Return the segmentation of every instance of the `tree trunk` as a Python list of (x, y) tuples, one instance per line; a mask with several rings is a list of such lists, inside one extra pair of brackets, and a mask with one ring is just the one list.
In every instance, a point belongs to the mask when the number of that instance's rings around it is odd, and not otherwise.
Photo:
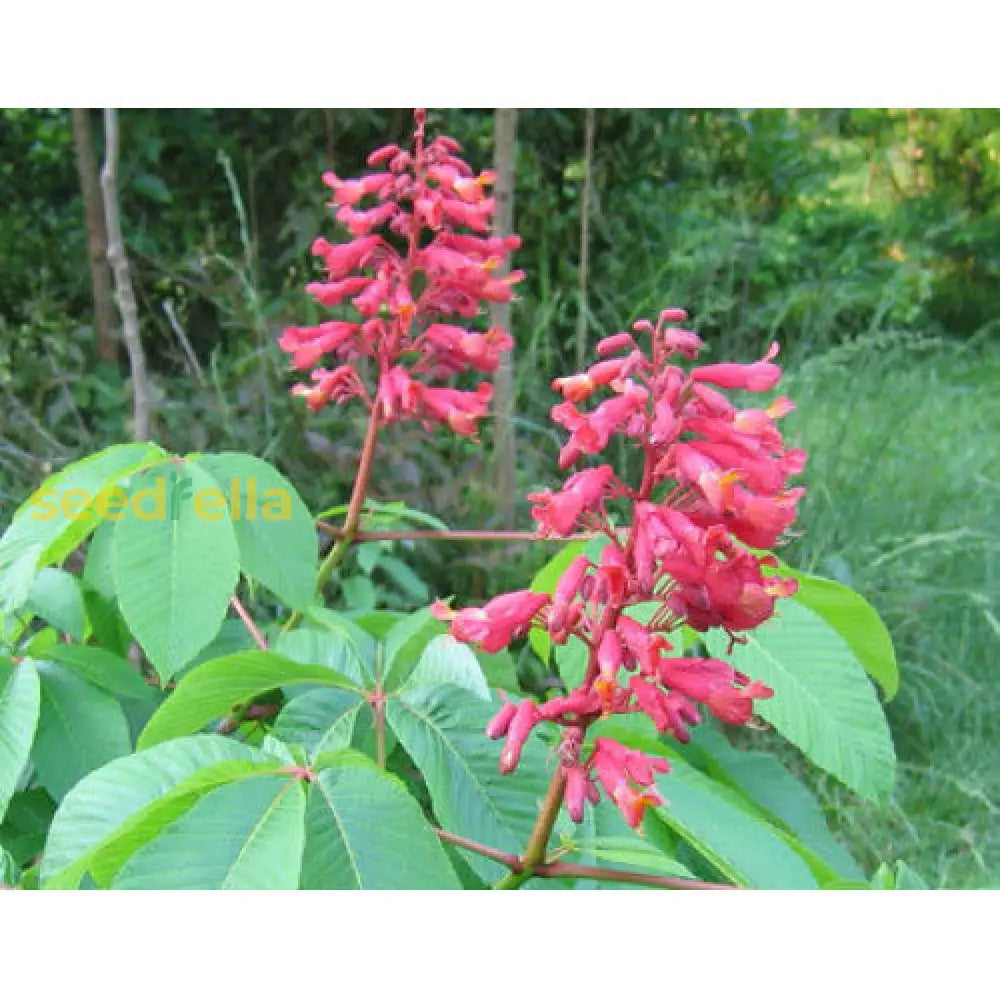
[(101, 189), (103, 197), (105, 224), (108, 237), (108, 259), (112, 269), (118, 306), (123, 324), (124, 339), (129, 358), (133, 385), (133, 436), (136, 441), (148, 441), (150, 432), (150, 394), (144, 354), (140, 337), (137, 308), (119, 218), (117, 182), (118, 146), (118, 126), (116, 109), (104, 108), (105, 136), (105, 160), (101, 175)]
[(94, 308), (94, 322), (98, 355), (101, 361), (117, 363), (118, 351), (114, 330), (115, 326), (110, 272), (107, 253), (107, 240), (97, 165), (93, 144), (89, 109), (73, 108), (70, 113), (85, 216), (88, 256)]
[(592, 167), (595, 129), (595, 112), (592, 108), (585, 111), (584, 175), (581, 202), (580, 252), (578, 298), (578, 310), (576, 334), (576, 355), (577, 369), (582, 372), (587, 358), (588, 306), (589, 254), (589, 229), (592, 195)]
[[(516, 511), (516, 433), (513, 422), (514, 410), (514, 371), (511, 352), (504, 352), (495, 377), (494, 409), (496, 422), (495, 429), (494, 460), (497, 506), (502, 525), (507, 528), (513, 527)], [(494, 164), (497, 175), (495, 194), (497, 205), (493, 233), (498, 236), (509, 235), (513, 230), (513, 215), (516, 169), (517, 109), (495, 109), (495, 126)], [(510, 331), (510, 304), (506, 302), (491, 304), (491, 324)], [(502, 273), (506, 274), (509, 268), (506, 264)]]

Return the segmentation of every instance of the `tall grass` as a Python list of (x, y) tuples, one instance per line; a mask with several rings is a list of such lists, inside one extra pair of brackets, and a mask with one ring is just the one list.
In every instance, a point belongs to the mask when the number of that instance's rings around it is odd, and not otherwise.
[(982, 340), (959, 345), (902, 334), (865, 337), (804, 362), (792, 375), (787, 388), (800, 407), (788, 420), (789, 435), (810, 452), (800, 536), (787, 552), (793, 563), (851, 584), (876, 604), (892, 632), (902, 673), (901, 691), (888, 711), (901, 763), (893, 799), (884, 808), (857, 801), (830, 782), (820, 788), (841, 832), (868, 866), (890, 857), (902, 857), (940, 887), (1000, 886), (1000, 396), (1000, 345)]

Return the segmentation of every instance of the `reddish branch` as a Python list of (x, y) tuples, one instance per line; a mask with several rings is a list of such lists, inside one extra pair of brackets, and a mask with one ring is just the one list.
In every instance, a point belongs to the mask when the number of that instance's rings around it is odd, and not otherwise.
[[(597, 866), (591, 866), (559, 861), (537, 863), (531, 870), (530, 877), (550, 878), (565, 877), (586, 878), (666, 889), (687, 890), (705, 889), (710, 890), (727, 890), (739, 888), (734, 886), (689, 879), (645, 873), (629, 872)], [(471, 851), (505, 866), (516, 875), (521, 875), (527, 867), (524, 861), (516, 855), (494, 849), (441, 829), (435, 829), (439, 838), (456, 846)]]
[[(424, 540), (443, 541), (550, 542), (562, 544), (574, 540), (589, 540), (597, 536), (589, 532), (557, 537), (542, 536), (533, 531), (511, 531), (461, 530), (370, 531), (355, 531), (350, 535), (355, 542), (390, 540)], [(317, 520), (316, 524), (321, 531), (331, 537), (342, 539), (348, 535), (347, 527), (338, 527), (322, 520)]]
[(259, 648), (265, 652), (268, 648), (268, 643), (245, 608), (237, 597), (234, 594), (230, 599), (230, 604), (243, 622), (254, 641)]

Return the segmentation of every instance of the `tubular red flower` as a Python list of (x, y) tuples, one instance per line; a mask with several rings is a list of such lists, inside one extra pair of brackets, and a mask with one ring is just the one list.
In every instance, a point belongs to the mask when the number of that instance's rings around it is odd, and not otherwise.
[(517, 705), (508, 727), (506, 741), (500, 756), (500, 770), (502, 774), (507, 774), (514, 770), (519, 762), (523, 747), (534, 727), (540, 719), (536, 705), (529, 699), (525, 699)]
[[(773, 388), (780, 375), (775, 344), (762, 360), (749, 365), (726, 363), (694, 368), (688, 373), (668, 361), (673, 356), (695, 359), (702, 345), (697, 333), (668, 324), (687, 321), (683, 310), (663, 310), (656, 324), (642, 320), (633, 325), (636, 336), (649, 336), (650, 350), (638, 349), (634, 335), (621, 332), (600, 342), (600, 356), (626, 352), (552, 383), (564, 400), (551, 408), (552, 419), (570, 434), (558, 457), (562, 468), (602, 451), (618, 436), (642, 451), (642, 471), (624, 482), (609, 463), (573, 473), (560, 489), (531, 492), (532, 514), (543, 534), (568, 534), (576, 529), (599, 527), (609, 541), (596, 563), (581, 555), (572, 561), (555, 588), (550, 607), (535, 602), (532, 618), (559, 644), (575, 635), (588, 649), (583, 680), (569, 692), (524, 712), (525, 718), (573, 728), (575, 742), (602, 716), (635, 712), (645, 714), (660, 731), (685, 743), (702, 717), (698, 704), (729, 725), (746, 725), (753, 717), (754, 701), (772, 696), (771, 688), (740, 673), (721, 658), (672, 655), (671, 637), (681, 624), (698, 632), (720, 627), (734, 639), (772, 617), (776, 600), (794, 592), (796, 581), (772, 575), (777, 561), (753, 550), (771, 547), (793, 522), (802, 488), (788, 488), (788, 478), (801, 472), (806, 454), (786, 447), (776, 422), (794, 407), (784, 396), (764, 408), (739, 410), (716, 387), (763, 391)], [(654, 771), (666, 771), (668, 764), (600, 737), (583, 765), (575, 754), (561, 758), (568, 786), (563, 801), (576, 822), (602, 789), (632, 826), (640, 824), (645, 807), (663, 802), (653, 783)], [(494, 609), (497, 598), (482, 609), (459, 612), (452, 621), (453, 635), (470, 637), (489, 650), (527, 631), (524, 617), (517, 628)], [(625, 500), (625, 520), (612, 521), (612, 500)], [(501, 767), (511, 768), (518, 757), (507, 754)], [(445, 267), (450, 259), (446, 252), (436, 257)], [(443, 342), (450, 338), (436, 333), (429, 338)], [(637, 605), (645, 605), (641, 624)]]
[[(414, 419), (447, 426), (457, 434), (472, 437), (491, 397), (489, 387), (466, 392), (430, 383), (471, 369), (488, 374), (496, 371), (502, 354), (514, 345), (507, 331), (494, 327), (482, 333), (467, 322), (454, 328), (448, 319), (473, 320), (489, 302), (509, 301), (522, 272), (497, 276), (512, 251), (521, 244), (518, 236), (488, 237), (495, 202), (484, 191), (495, 179), (491, 170), (477, 174), (456, 155), (460, 146), (444, 135), (430, 140), (425, 135), (426, 117), (417, 112), (412, 153), (390, 144), (373, 151), (368, 161), (374, 172), (346, 180), (329, 171), (321, 179), (332, 189), (336, 218), (355, 238), (335, 245), (321, 236), (313, 242), (313, 253), (323, 261), (327, 281), (312, 282), (305, 288), (322, 306), (341, 306), (348, 302), (364, 321), (342, 320), (353, 328), (341, 337), (324, 324), (313, 328), (289, 327), (278, 342), (300, 370), (311, 369), (328, 353), (349, 360), (362, 355), (370, 356), (377, 385), (367, 392), (357, 372), (358, 393), (349, 394), (299, 386), (295, 392), (306, 397), (312, 409), (358, 396), (377, 401), (380, 422)], [(461, 331), (451, 338), (443, 334), (449, 328)], [(399, 371), (406, 371), (409, 382), (405, 387)], [(459, 232), (462, 225), (474, 233)]]

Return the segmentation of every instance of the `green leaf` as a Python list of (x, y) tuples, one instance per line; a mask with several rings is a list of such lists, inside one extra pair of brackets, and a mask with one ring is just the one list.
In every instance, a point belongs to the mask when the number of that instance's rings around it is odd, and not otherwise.
[(740, 886), (775, 889), (795, 889), (816, 888), (817, 883), (808, 866), (768, 823), (751, 815), (733, 800), (733, 793), (675, 757), (670, 774), (657, 777), (657, 786), (667, 804), (654, 810), (654, 815), (707, 859), (726, 877)]
[(108, 520), (100, 523), (89, 540), (87, 554), (82, 577), (83, 581), (93, 590), (107, 599), (114, 599), (117, 595), (114, 568), (114, 538), (116, 522)]
[(94, 639), (99, 646), (120, 656), (127, 656), (133, 639), (120, 613), (116, 597), (108, 598), (84, 583), (83, 592), (84, 606)]
[(867, 672), (882, 688), (887, 699), (891, 700), (898, 691), (900, 677), (891, 637), (877, 612), (861, 595), (837, 582), (791, 570), (799, 582), (799, 588), (793, 599), (819, 615), (838, 633)]
[(806, 847), (816, 852), (837, 875), (847, 879), (863, 878), (862, 869), (829, 830), (820, 805), (807, 787), (792, 775), (776, 757), (765, 752), (737, 750), (716, 730), (706, 724), (693, 729), (691, 743), (684, 748), (685, 756), (697, 764), (712, 778), (728, 785), (746, 797), (750, 806), (774, 824), (783, 826), (798, 837)]
[(366, 577), (360, 576), (354, 576), (339, 579), (340, 584), (343, 595), (348, 607), (353, 610), (366, 611), (374, 609), (378, 599), (378, 591), (374, 583)]
[(503, 690), (507, 692), (517, 692), (519, 688), (516, 665), (514, 660), (510, 653), (506, 650), (491, 654), (477, 650), (476, 655), (488, 683), (491, 687)]
[(27, 599), (37, 571), (37, 564), (42, 550), (39, 544), (20, 552), (8, 565), (0, 568), (0, 611), (12, 613), (21, 608)]
[(251, 455), (233, 452), (199, 457), (197, 464), (208, 471), (219, 485), (226, 497), (239, 550), (240, 565), (247, 574), (272, 591), (292, 608), (302, 609), (315, 602), (318, 553), (316, 530), (312, 517), (293, 485), (270, 464)]
[(12, 855), (2, 846), (0, 846), (0, 887), (8, 887), (18, 885), (20, 881), (21, 875), (20, 867)]
[(16, 667), (0, 691), (0, 822), (4, 818), (7, 808), (29, 759), (40, 711), (40, 687), (38, 674), (30, 660), (24, 660)]
[[(780, 615), (749, 635), (746, 645), (737, 645), (728, 659), (737, 669), (773, 688), (775, 696), (755, 703), (758, 714), (820, 766), (865, 797), (884, 800), (893, 785), (895, 760), (888, 725), (874, 688), (844, 640), (824, 620), (804, 606), (790, 601), (783, 603)], [(726, 638), (710, 632), (705, 641), (715, 656), (725, 654)]]
[(352, 691), (324, 688), (307, 691), (290, 700), (282, 709), (275, 721), (273, 735), (287, 744), (302, 746), (311, 761), (323, 752), (345, 748), (352, 744), (361, 711), (368, 706), (362, 695)]
[(323, 630), (348, 639), (353, 646), (366, 680), (374, 681), (379, 644), (367, 631), (351, 619), (321, 607), (311, 607), (304, 612), (304, 617)]
[(671, 771), (657, 776), (656, 785), (665, 802), (664, 806), (647, 810), (643, 823), (647, 835), (655, 844), (671, 832), (689, 844), (725, 877), (737, 885), (760, 888), (817, 888), (817, 882), (807, 864), (784, 839), (784, 833), (748, 810), (742, 796), (698, 771), (653, 735), (648, 735), (645, 723), (635, 724), (631, 718), (611, 718), (600, 723), (600, 733), (647, 753), (670, 756)]
[(327, 760), (328, 765), (310, 785), (306, 824), (306, 844), (301, 883), (302, 889), (458, 889), (460, 884), (440, 844), (417, 804), (398, 779), (374, 766), (368, 759), (353, 751), (344, 751)]
[(431, 614), (430, 608), (422, 608), (408, 615), (392, 627), (385, 637), (384, 644), (384, 663), (385, 685), (388, 690), (394, 690), (403, 685), (430, 640), (447, 632), (447, 626)]
[(692, 872), (683, 865), (646, 840), (639, 837), (616, 836), (608, 836), (580, 840), (575, 842), (575, 851), (593, 856), (598, 862), (624, 867), (628, 870), (640, 871), (682, 878), (693, 878)]
[(377, 641), (383, 641), (392, 628), (407, 616), (400, 612), (383, 609), (378, 609), (373, 611), (366, 612), (353, 616), (351, 620), (362, 628)]
[[(447, 525), (437, 517), (409, 507), (401, 501), (382, 502), (365, 499), (362, 510), (361, 527), (366, 530), (376, 527), (391, 527), (397, 524), (409, 522), (418, 523), (435, 530), (445, 531), (449, 530)], [(341, 504), (326, 509), (317, 514), (318, 519), (340, 518), (346, 514), (350, 504)]]
[(926, 890), (930, 888), (918, 874), (901, 861), (898, 861), (891, 867), (883, 862), (872, 876), (868, 887), (876, 889), (905, 890)]
[(381, 554), (377, 562), (377, 568), (381, 570), (404, 596), (415, 603), (427, 601), (429, 597), (428, 586), (407, 563), (391, 555)]
[[(19, 607), (23, 600), (17, 600), (16, 591), (32, 580), (37, 569), (60, 562), (98, 525), (100, 518), (95, 506), (99, 494), (139, 468), (161, 460), (165, 453), (157, 445), (139, 443), (116, 445), (71, 464), (47, 479), (15, 513), (9, 527), (0, 540), (0, 570), (17, 565), (17, 572), (9, 571), (0, 578), (0, 601), (9, 611)], [(68, 497), (70, 501), (82, 501), (68, 508), (73, 517), (67, 517), (61, 506), (71, 490), (80, 491)]]
[(86, 682), (56, 663), (37, 661), (35, 665), (41, 682), (41, 702), (39, 720), (32, 754), (40, 783), (57, 801), (63, 798), (78, 781), (97, 768), (132, 751), (128, 723), (121, 705), (110, 695)]
[(156, 690), (148, 684), (129, 661), (104, 649), (80, 645), (57, 645), (46, 652), (45, 659), (59, 663), (87, 682), (116, 696), (146, 701), (153, 699), (156, 695)]
[(559, 675), (567, 689), (571, 690), (581, 684), (585, 676), (589, 657), (589, 650), (586, 644), (576, 636), (571, 635), (565, 644), (556, 645), (554, 656)]
[(87, 627), (87, 619), (81, 587), (76, 577), (61, 569), (49, 567), (41, 570), (35, 578), (24, 604), (33, 614), (52, 625), (61, 632), (67, 633), (77, 640), (83, 640)]
[[(504, 851), (520, 854), (527, 842), (551, 771), (543, 744), (534, 734), (525, 745), (518, 770), (504, 777), (498, 770), (499, 746), (484, 737), (485, 726), (499, 705), (482, 701), (463, 689), (448, 685), (404, 692), (387, 701), (387, 719), (395, 734), (425, 778), (435, 814), (443, 827), (451, 832)], [(466, 859), (479, 876), (492, 881), (502, 872), (498, 864), (471, 853)]]
[(138, 850), (124, 864), (111, 887), (119, 889), (297, 889), (304, 841), (305, 793), (302, 780), (287, 775), (261, 773), (214, 788)]
[(55, 810), (55, 804), (44, 789), (36, 787), (16, 793), (11, 799), (0, 830), (0, 840), (14, 857), (22, 867), (42, 851)]
[(208, 723), (228, 713), (234, 706), (243, 704), (272, 689), (295, 684), (316, 684), (356, 691), (355, 685), (347, 678), (325, 666), (301, 664), (271, 652), (251, 651), (233, 654), (201, 664), (185, 674), (173, 692), (154, 714), (140, 736), (137, 748), (143, 749), (176, 737), (196, 732)]
[(41, 875), (43, 888), (75, 888), (87, 869), (95, 866), (99, 872), (98, 884), (106, 885), (131, 853), (154, 836), (164, 824), (193, 804), (201, 794), (254, 768), (275, 767), (275, 761), (254, 748), (216, 735), (200, 735), (180, 739), (116, 760), (86, 776), (62, 801), (52, 822), (42, 862)]
[[(588, 544), (586, 540), (575, 540), (570, 542), (556, 553), (534, 576), (529, 586), (530, 590), (537, 593), (553, 594), (563, 574), (576, 557), (582, 553)], [(548, 664), (551, 653), (552, 643), (548, 633), (543, 629), (535, 627), (529, 631), (529, 641), (532, 648), (543, 664)]]
[[(224, 511), (201, 509), (198, 496), (207, 490), (219, 493), (211, 476), (190, 461), (179, 467), (170, 462), (134, 477), (129, 508), (117, 525), (115, 535), (115, 575), (121, 613), (163, 680), (169, 679), (216, 636), (226, 613), (238, 576), (237, 549), (232, 524)], [(146, 512), (140, 517), (135, 512), (140, 506)]]
[(448, 635), (441, 635), (431, 640), (424, 649), (413, 671), (406, 680), (401, 690), (412, 690), (424, 686), (452, 684), (463, 688), (479, 698), (489, 702), (491, 696), (490, 689), (475, 654), (469, 647)]
[(277, 637), (272, 646), (273, 651), (289, 659), (300, 663), (327, 666), (360, 686), (364, 685), (364, 675), (361, 662), (355, 645), (347, 633), (302, 627)]

